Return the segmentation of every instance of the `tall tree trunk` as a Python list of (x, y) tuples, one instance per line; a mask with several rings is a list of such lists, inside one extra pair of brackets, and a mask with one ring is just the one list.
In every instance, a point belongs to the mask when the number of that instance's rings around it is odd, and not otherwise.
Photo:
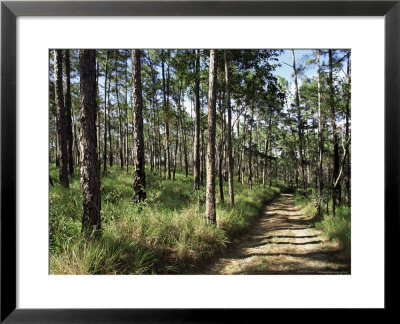
[(234, 205), (233, 175), (234, 163), (232, 152), (232, 118), (231, 114), (230, 95), (229, 71), (229, 63), (227, 55), (228, 55), (227, 50), (224, 50), (225, 72), (226, 97), (227, 112), (228, 116), (227, 134), (228, 156), (228, 184), (229, 188), (230, 206), (233, 207)]
[(268, 147), (268, 137), (267, 133), (265, 138), (264, 145), (264, 149), (265, 155), (263, 168), (262, 181), (263, 187), (265, 188), (266, 181), (267, 169), (267, 165)]
[[(188, 157), (187, 148), (186, 128), (185, 125), (185, 112), (184, 110), (185, 109), (181, 110), (181, 130), (183, 142), (183, 152), (184, 156), (185, 172), (185, 177), (188, 177), (189, 169)], [(182, 97), (183, 103), (183, 108), (184, 106), (184, 92)]]
[[(347, 64), (347, 82), (346, 101), (345, 105), (346, 121), (346, 140), (349, 138), (350, 134), (350, 95), (351, 97), (350, 90), (351, 79), (350, 72), (351, 74), (350, 49), (348, 53)], [(351, 202), (351, 195), (350, 184), (351, 180), (350, 161), (350, 151), (347, 156), (346, 163), (346, 169), (345, 188), (346, 186), (345, 201), (347, 206), (350, 206)]]
[(111, 168), (113, 165), (113, 147), (112, 143), (111, 126), (111, 111), (110, 98), (109, 98), (111, 91), (111, 85), (112, 71), (110, 74), (110, 79), (108, 83), (107, 99), (108, 103), (108, 116), (107, 121), (108, 119), (108, 125), (107, 130), (108, 128), (109, 144), (109, 164)]
[[(338, 177), (339, 173), (339, 154), (338, 141), (336, 127), (336, 116), (334, 96), (333, 77), (333, 65), (332, 50), (329, 50), (329, 78), (330, 100), (330, 105), (332, 125), (332, 130), (334, 151), (333, 170), (333, 174), (332, 176), (333, 180), (332, 184)], [(332, 191), (332, 213), (335, 217), (335, 205), (340, 204), (341, 189), (340, 182)]]
[[(170, 159), (169, 135), (169, 116), (168, 111), (169, 113), (168, 100), (169, 102), (167, 91), (169, 91), (169, 87), (168, 85), (166, 90), (165, 75), (165, 70), (164, 65), (165, 61), (164, 54), (164, 50), (162, 50), (162, 73), (163, 95), (164, 106), (165, 118), (165, 156), (166, 178), (171, 180)], [(167, 82), (169, 83), (169, 72), (167, 78), (168, 78)], [(168, 69), (169, 71), (169, 66)]]
[(56, 109), (56, 115), (55, 119), (56, 123), (56, 139), (55, 143), (56, 163), (56, 167), (60, 168), (60, 162), (59, 158), (61, 153), (58, 151), (60, 150), (59, 141), (60, 141), (58, 131), (58, 123), (57, 108)]
[(176, 133), (175, 146), (173, 158), (173, 180), (175, 180), (176, 169), (177, 163), (177, 155), (179, 140), (179, 130), (178, 132), (179, 126), (177, 121), (176, 126)]
[(248, 130), (247, 125), (247, 103), (246, 105), (244, 114), (244, 118), (243, 129), (244, 127), (243, 134), (242, 144), (241, 159), (241, 182), (243, 186), (245, 183), (245, 167), (246, 169), (245, 162), (245, 149), (247, 133)]
[(122, 123), (121, 110), (119, 98), (118, 77), (118, 50), (116, 50), (116, 60), (115, 65), (116, 63), (115, 72), (115, 89), (117, 102), (118, 112), (118, 117), (119, 125), (118, 129), (119, 133), (119, 145), (120, 165), (121, 169), (125, 168), (124, 167), (124, 159), (123, 152), (124, 142), (123, 138), (124, 138), (122, 127)]
[(80, 163), (80, 154), (78, 137), (77, 133), (76, 120), (74, 117), (75, 116), (72, 107), (71, 108), (71, 112), (73, 119), (72, 118), (73, 127), (74, 145), (76, 153), (76, 164), (79, 165)]
[(65, 50), (65, 56), (66, 78), (66, 84), (65, 107), (66, 126), (67, 144), (68, 158), (69, 174), (72, 175), (74, 174), (73, 146), (73, 131), (71, 113), (71, 101), (70, 78), (70, 50)]
[(99, 231), (101, 228), (101, 221), (100, 212), (101, 208), (100, 179), (100, 173), (97, 149), (96, 115), (97, 115), (96, 94), (96, 50), (80, 50), (79, 54), (80, 76), (80, 102), (81, 106), (80, 113), (80, 137), (81, 159), (81, 183), (83, 198), (82, 232), (86, 232), (90, 234), (94, 231)]
[(216, 93), (217, 71), (217, 50), (210, 50), (209, 84), (208, 103), (208, 129), (207, 152), (207, 172), (206, 195), (206, 215), (208, 223), (216, 224), (216, 212), (215, 189), (215, 153), (216, 131)]
[(205, 158), (206, 154), (205, 141), (205, 129), (201, 130), (201, 160), (200, 177), (200, 181), (201, 185), (204, 185), (205, 171)]
[(251, 107), (251, 116), (250, 125), (249, 144), (249, 171), (248, 184), (250, 189), (252, 189), (252, 178), (253, 174), (252, 167), (253, 169), (252, 162), (252, 139), (253, 121), (254, 113), (253, 104)]
[(107, 50), (106, 55), (105, 67), (104, 88), (104, 143), (103, 164), (103, 174), (107, 174), (107, 88), (108, 70), (108, 66), (109, 50)]
[(317, 55), (318, 77), (318, 140), (319, 156), (318, 179), (318, 206), (317, 208), (318, 214), (321, 214), (322, 195), (323, 185), (323, 152), (322, 123), (321, 100), (321, 86), (320, 77), (321, 73), (320, 66), (320, 50), (317, 50)]
[(297, 77), (297, 73), (295, 59), (295, 54), (293, 49), (292, 51), (293, 65), (293, 69), (295, 85), (295, 93), (296, 91), (295, 100), (297, 110), (298, 126), (298, 138), (299, 140), (298, 145), (299, 149), (300, 163), (302, 174), (302, 181), (304, 193), (305, 194), (306, 185), (305, 184), (305, 176), (304, 163), (302, 142), (302, 121), (300, 105), (299, 98), (298, 82)]
[[(259, 147), (259, 118), (257, 118), (256, 131), (256, 152), (260, 152), (261, 150)], [(256, 176), (257, 184), (260, 185), (259, 170), (259, 162), (258, 153), (255, 158), (256, 170)]]
[[(101, 154), (100, 143), (101, 139), (100, 132), (100, 109), (99, 107), (97, 98), (99, 98), (99, 87), (98, 83), (99, 77), (99, 62), (96, 58), (96, 118), (97, 138), (97, 152), (99, 164), (99, 170), (101, 166), (100, 163), (101, 159), (100, 154)], [(76, 124), (74, 121), (74, 134), (76, 131)], [(78, 161), (80, 160), (78, 156)]]
[(223, 181), (223, 162), (224, 154), (223, 156), (224, 148), (224, 108), (222, 102), (222, 98), (220, 95), (220, 105), (219, 103), (220, 111), (220, 128), (221, 134), (219, 146), (219, 162), (218, 166), (219, 178), (219, 183), (220, 199), (223, 204), (224, 202)]
[(61, 185), (65, 187), (69, 187), (68, 170), (68, 157), (67, 134), (67, 128), (66, 115), (64, 103), (63, 88), (63, 83), (62, 78), (63, 74), (62, 69), (62, 59), (63, 57), (62, 50), (54, 50), (54, 69), (55, 97), (57, 120), (58, 159), (59, 161), (59, 176)]
[(195, 83), (194, 87), (195, 99), (195, 116), (194, 137), (193, 160), (194, 190), (200, 190), (200, 77), (199, 73), (200, 69), (200, 59), (199, 50), (194, 51), (196, 55), (195, 72)]
[(144, 200), (146, 196), (145, 162), (144, 145), (143, 123), (142, 112), (143, 105), (142, 104), (141, 68), (140, 57), (140, 50), (132, 50), (132, 67), (133, 99), (132, 97), (133, 105), (133, 109), (132, 118), (134, 127), (133, 130), (133, 139), (134, 161), (135, 171), (134, 169), (133, 201), (137, 203)]
[(126, 161), (126, 171), (129, 172), (129, 135), (128, 126), (129, 124), (128, 111), (128, 64), (126, 61), (125, 72), (125, 147), (126, 153), (125, 151)]

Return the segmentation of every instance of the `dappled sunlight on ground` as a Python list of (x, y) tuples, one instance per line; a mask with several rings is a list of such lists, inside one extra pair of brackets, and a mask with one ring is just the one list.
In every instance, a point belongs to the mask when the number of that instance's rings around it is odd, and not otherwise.
[(293, 194), (283, 194), (265, 208), (263, 215), (253, 229), (238, 245), (232, 247), (225, 257), (221, 258), (209, 267), (207, 273), (212, 274), (350, 274), (350, 263), (349, 256), (344, 254), (335, 243), (327, 241), (305, 216), (301, 212), (300, 208), (295, 206)]

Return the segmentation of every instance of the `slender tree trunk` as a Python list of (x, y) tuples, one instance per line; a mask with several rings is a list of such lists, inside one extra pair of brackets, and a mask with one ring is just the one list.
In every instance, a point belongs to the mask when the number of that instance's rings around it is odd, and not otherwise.
[(201, 130), (201, 160), (200, 177), (200, 181), (201, 185), (204, 185), (205, 171), (205, 154), (206, 156), (205, 149), (205, 130)]
[[(350, 51), (348, 52), (347, 65), (347, 82), (346, 101), (345, 105), (346, 119), (346, 140), (349, 138), (350, 134), (350, 95), (351, 97), (350, 90), (351, 79), (350, 72), (351, 70)], [(346, 169), (345, 188), (346, 186), (345, 201), (347, 206), (350, 206), (351, 202), (351, 195), (350, 184), (351, 180), (350, 157), (350, 151), (347, 156), (346, 163)]]
[(219, 103), (220, 111), (220, 128), (221, 134), (219, 146), (219, 162), (218, 166), (219, 178), (219, 183), (220, 199), (223, 204), (224, 202), (223, 181), (223, 162), (224, 154), (223, 156), (224, 148), (224, 108), (222, 102), (222, 98), (220, 95), (220, 105)]
[(108, 88), (107, 95), (108, 107), (107, 105), (108, 111), (108, 119), (107, 117), (108, 122), (108, 126), (109, 146), (109, 164), (111, 168), (113, 165), (113, 147), (112, 143), (111, 126), (111, 111), (110, 98), (109, 98), (111, 91), (111, 85), (112, 71), (110, 74), (110, 79), (108, 83)]
[(71, 102), (70, 79), (70, 50), (65, 50), (65, 56), (66, 78), (66, 85), (65, 106), (66, 128), (67, 140), (68, 162), (69, 170), (69, 174), (72, 175), (74, 174), (73, 146), (73, 131), (71, 115)]
[(176, 129), (176, 133), (175, 146), (173, 160), (173, 180), (175, 180), (176, 169), (177, 163), (177, 155), (179, 140), (179, 130), (178, 132), (179, 126), (177, 121)]
[(238, 145), (237, 152), (238, 152), (237, 156), (238, 154), (237, 175), (237, 181), (240, 182), (241, 180), (241, 169), (242, 157), (240, 143), (240, 122), (238, 117), (237, 122), (237, 129)]
[(82, 232), (86, 232), (90, 234), (94, 231), (99, 231), (101, 228), (101, 220), (100, 213), (101, 207), (100, 184), (100, 173), (97, 149), (96, 115), (97, 115), (96, 94), (96, 50), (80, 50), (79, 54), (80, 74), (80, 100), (81, 104), (80, 115), (80, 137), (81, 159), (81, 184), (83, 196), (83, 205)]
[[(99, 107), (97, 98), (99, 98), (99, 87), (98, 83), (99, 75), (99, 62), (96, 58), (96, 117), (97, 137), (97, 152), (99, 164), (99, 171), (101, 167), (101, 158), (100, 154), (101, 154), (100, 144), (101, 139), (100, 132), (100, 109)], [(74, 123), (74, 132), (76, 132), (76, 123)], [(79, 162), (79, 158), (78, 156), (78, 160)]]
[[(169, 134), (169, 130), (168, 111), (169, 113), (168, 101), (169, 101), (167, 92), (169, 87), (167, 85), (167, 89), (166, 91), (164, 64), (165, 60), (164, 56), (164, 52), (162, 49), (162, 77), (163, 91), (164, 109), (166, 117), (165, 118), (165, 158), (166, 174), (166, 178), (171, 180), (170, 159)], [(169, 83), (169, 72), (167, 78), (168, 78), (167, 83)], [(169, 66), (168, 69), (169, 71)]]
[(252, 139), (253, 121), (254, 113), (253, 104), (251, 107), (251, 116), (250, 125), (249, 144), (249, 171), (248, 184), (250, 189), (252, 189), (252, 179), (253, 173), (252, 168), (253, 170), (252, 161)]
[[(181, 130), (183, 142), (183, 152), (184, 156), (185, 172), (185, 177), (188, 177), (189, 169), (188, 157), (187, 146), (186, 128), (185, 125), (185, 112), (183, 109), (181, 112)], [(184, 92), (183, 94), (183, 108), (184, 106)]]
[(107, 50), (106, 55), (105, 69), (104, 86), (104, 143), (103, 164), (103, 174), (107, 174), (107, 88), (108, 70), (108, 66), (109, 50)]
[(73, 119), (72, 118), (73, 127), (74, 145), (76, 153), (76, 164), (79, 165), (80, 163), (80, 155), (79, 144), (78, 137), (77, 133), (76, 120), (74, 117), (74, 112), (71, 106), (71, 111)]
[(264, 143), (264, 149), (265, 155), (263, 168), (262, 177), (262, 182), (264, 189), (265, 187), (266, 182), (267, 164), (268, 146), (268, 140), (267, 136), (269, 135), (266, 135)]
[[(330, 103), (332, 126), (333, 143), (334, 149), (334, 154), (333, 175), (332, 177), (334, 182), (338, 178), (339, 172), (339, 154), (338, 141), (336, 127), (336, 116), (334, 96), (333, 77), (333, 67), (332, 50), (329, 50), (329, 79), (330, 99)], [(341, 191), (340, 182), (332, 191), (332, 213), (335, 217), (335, 207), (340, 201)]]
[(126, 161), (126, 171), (129, 172), (129, 133), (128, 129), (129, 121), (128, 115), (129, 117), (128, 110), (128, 65), (126, 61), (125, 72), (125, 121), (125, 147), (126, 153), (125, 151)]
[(59, 158), (61, 153), (58, 151), (60, 151), (60, 147), (59, 142), (60, 141), (58, 131), (58, 127), (59, 123), (58, 120), (58, 116), (57, 107), (56, 110), (56, 119), (55, 117), (56, 125), (56, 139), (55, 143), (56, 161), (56, 167), (60, 168), (60, 162)]
[(323, 185), (323, 156), (322, 127), (322, 123), (321, 100), (321, 86), (320, 77), (321, 73), (320, 66), (320, 50), (317, 50), (317, 55), (318, 77), (318, 143), (319, 153), (318, 182), (318, 206), (317, 208), (318, 214), (321, 214), (322, 195)]
[(226, 97), (227, 111), (228, 117), (227, 134), (228, 156), (228, 184), (229, 188), (230, 206), (233, 207), (234, 205), (233, 175), (234, 163), (232, 152), (232, 118), (231, 114), (230, 95), (229, 71), (229, 66), (228, 55), (227, 50), (224, 50), (225, 72)]
[(142, 103), (141, 69), (140, 56), (140, 50), (132, 50), (132, 68), (133, 98), (132, 97), (133, 105), (132, 118), (134, 127), (133, 130), (133, 139), (134, 161), (135, 171), (134, 169), (133, 201), (136, 203), (144, 200), (146, 197), (145, 161), (144, 146), (143, 123), (142, 112), (143, 104)]
[(297, 72), (295, 62), (295, 55), (294, 50), (292, 50), (293, 64), (293, 69), (295, 85), (295, 92), (296, 90), (295, 101), (297, 110), (298, 126), (298, 133), (299, 143), (298, 143), (300, 159), (300, 163), (302, 174), (302, 181), (304, 193), (305, 194), (306, 185), (305, 184), (305, 176), (304, 163), (303, 152), (302, 141), (303, 143), (302, 136), (302, 121), (300, 105), (299, 98), (298, 82), (297, 77)]
[(244, 118), (243, 129), (244, 127), (242, 143), (241, 162), (241, 182), (243, 186), (245, 183), (245, 149), (247, 133), (248, 130), (246, 120), (247, 122), (247, 104), (245, 110), (244, 114)]
[(210, 50), (209, 84), (208, 103), (208, 130), (207, 153), (207, 173), (206, 196), (206, 215), (208, 223), (216, 224), (216, 213), (215, 190), (215, 153), (216, 131), (216, 93), (217, 71), (217, 50)]
[(152, 118), (153, 126), (152, 130), (153, 148), (153, 161), (152, 161), (154, 168), (156, 168), (157, 160), (157, 156), (159, 160), (160, 158), (160, 152), (157, 152), (157, 149), (156, 138), (159, 137), (159, 127), (156, 127), (156, 111), (158, 115), (157, 101), (157, 97), (156, 78), (156, 73), (154, 67), (153, 61), (150, 59), (150, 55), (149, 54), (149, 59), (151, 68), (152, 86), (152, 105), (153, 111)]
[(195, 83), (194, 87), (195, 99), (195, 115), (194, 138), (193, 161), (193, 163), (194, 190), (200, 190), (200, 77), (199, 73), (200, 69), (200, 59), (199, 50), (195, 51), (196, 56), (195, 71)]
[(124, 167), (124, 162), (123, 149), (124, 145), (123, 141), (124, 135), (123, 137), (122, 123), (121, 110), (119, 98), (118, 77), (118, 50), (116, 50), (116, 57), (115, 78), (115, 89), (117, 102), (118, 112), (118, 117), (119, 125), (118, 129), (119, 133), (119, 145), (120, 165), (121, 169), (125, 168)]
[(63, 74), (62, 69), (62, 59), (63, 57), (62, 50), (54, 50), (54, 74), (56, 111), (57, 117), (57, 136), (58, 144), (59, 176), (61, 185), (65, 187), (69, 187), (68, 170), (68, 157), (67, 134), (67, 129), (66, 115), (64, 103), (63, 88), (63, 83), (62, 78)]
[[(260, 152), (261, 150), (259, 146), (259, 118), (257, 118), (256, 137), (256, 152)], [(258, 153), (255, 158), (256, 170), (256, 176), (257, 184), (260, 185), (259, 168), (259, 162)]]

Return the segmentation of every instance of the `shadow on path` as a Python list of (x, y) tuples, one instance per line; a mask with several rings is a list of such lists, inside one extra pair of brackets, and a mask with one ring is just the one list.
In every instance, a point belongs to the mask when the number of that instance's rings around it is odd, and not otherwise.
[(268, 205), (255, 226), (243, 240), (228, 251), (227, 255), (219, 259), (205, 271), (209, 274), (350, 274), (350, 258), (341, 251), (336, 244), (326, 240), (322, 235), (301, 212), (294, 202), (293, 194), (283, 194)]

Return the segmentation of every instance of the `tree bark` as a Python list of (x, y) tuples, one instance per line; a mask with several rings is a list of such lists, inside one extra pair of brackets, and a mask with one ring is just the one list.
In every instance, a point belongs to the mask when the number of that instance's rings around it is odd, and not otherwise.
[(134, 170), (133, 201), (136, 203), (143, 201), (146, 197), (145, 163), (144, 144), (143, 125), (142, 110), (143, 106), (142, 101), (141, 72), (140, 54), (140, 50), (132, 50), (132, 60), (133, 92), (133, 111), (132, 116), (134, 128), (133, 131), (133, 140), (134, 160), (135, 172)]
[(72, 119), (73, 129), (74, 145), (76, 153), (76, 164), (78, 164), (79, 166), (80, 160), (79, 142), (78, 140), (77, 129), (76, 124), (77, 126), (76, 119), (73, 117), (75, 116), (72, 107), (71, 108)]
[(68, 156), (66, 115), (64, 103), (63, 88), (63, 83), (62, 78), (63, 74), (62, 69), (62, 50), (54, 50), (54, 74), (56, 111), (57, 117), (57, 135), (58, 145), (59, 175), (61, 185), (65, 187), (69, 187), (68, 170)]
[[(336, 127), (336, 116), (334, 96), (333, 77), (333, 65), (332, 50), (329, 50), (329, 78), (330, 100), (330, 105), (332, 125), (332, 130), (334, 151), (333, 170), (333, 174), (332, 176), (334, 182), (338, 178), (339, 172), (339, 151), (337, 134)], [(341, 189), (340, 182), (332, 191), (332, 213), (335, 217), (335, 206), (340, 203)]]
[(195, 99), (195, 117), (194, 138), (193, 161), (193, 163), (194, 190), (200, 190), (200, 78), (199, 72), (200, 70), (200, 59), (199, 50), (194, 51), (196, 55), (195, 70), (195, 83), (194, 87)]
[(318, 214), (321, 214), (322, 192), (323, 188), (323, 169), (322, 165), (323, 161), (323, 152), (322, 123), (321, 100), (321, 86), (320, 77), (321, 73), (320, 66), (320, 50), (317, 50), (317, 55), (318, 77), (318, 131), (318, 140), (319, 156), (318, 179), (318, 205), (317, 210)]
[(219, 146), (219, 162), (218, 166), (219, 178), (219, 182), (220, 200), (223, 204), (224, 202), (223, 181), (223, 163), (224, 153), (223, 155), (224, 149), (224, 108), (222, 102), (222, 98), (220, 95), (220, 105), (219, 103), (220, 111), (220, 128), (221, 134)]
[(126, 172), (129, 172), (129, 134), (128, 127), (129, 123), (128, 112), (128, 64), (126, 60), (126, 64), (124, 69), (125, 71), (125, 146), (126, 166)]
[[(168, 115), (169, 110), (168, 101), (169, 101), (167, 93), (169, 87), (168, 85), (166, 90), (166, 88), (164, 63), (165, 63), (164, 51), (163, 49), (161, 53), (162, 57), (162, 73), (163, 95), (164, 108), (165, 118), (165, 157), (166, 177), (167, 179), (171, 179), (170, 161), (170, 156), (169, 135), (169, 113)], [(168, 74), (168, 78), (167, 82), (169, 83), (169, 72)], [(169, 71), (169, 66), (168, 69)]]
[(227, 55), (227, 50), (224, 50), (225, 72), (226, 97), (227, 103), (226, 101), (228, 119), (227, 132), (228, 157), (228, 182), (229, 190), (230, 206), (233, 207), (234, 205), (233, 175), (234, 163), (232, 152), (232, 118), (231, 114), (230, 95), (229, 71), (229, 63)]
[(119, 98), (118, 75), (118, 50), (116, 50), (116, 60), (115, 65), (116, 63), (115, 72), (115, 87), (116, 96), (118, 111), (118, 117), (119, 125), (118, 129), (119, 133), (119, 145), (120, 165), (121, 169), (125, 168), (124, 167), (124, 156), (123, 152), (124, 144), (124, 139), (121, 112), (121, 110)]
[[(348, 53), (347, 64), (347, 85), (345, 109), (346, 117), (346, 139), (348, 139), (350, 135), (350, 96), (351, 98), (350, 90), (351, 78), (350, 73), (351, 69), (350, 54), (350, 49)], [(345, 194), (345, 201), (347, 206), (350, 206), (351, 202), (351, 195), (350, 184), (351, 180), (350, 163), (350, 151), (347, 156), (346, 163), (346, 172), (345, 185), (346, 189)]]
[(111, 126), (111, 111), (110, 98), (111, 88), (112, 70), (110, 74), (110, 79), (108, 83), (108, 88), (107, 95), (108, 107), (107, 105), (108, 111), (108, 119), (107, 117), (108, 122), (108, 126), (109, 146), (109, 164), (111, 168), (113, 165), (113, 147), (112, 143)]
[(295, 91), (296, 93), (295, 98), (295, 102), (297, 110), (298, 126), (298, 136), (299, 140), (298, 144), (299, 150), (300, 162), (302, 174), (302, 181), (304, 193), (305, 195), (305, 188), (306, 190), (305, 181), (304, 159), (303, 157), (302, 138), (302, 122), (300, 105), (299, 98), (298, 82), (297, 77), (297, 73), (295, 61), (295, 54), (293, 49), (292, 51), (293, 65), (293, 69), (295, 85)]
[[(182, 110), (181, 111), (181, 130), (183, 142), (183, 152), (184, 156), (185, 172), (185, 177), (188, 177), (189, 169), (188, 157), (187, 148), (186, 128), (185, 125), (185, 113), (184, 109)], [(182, 95), (183, 105), (184, 108), (184, 92)]]
[(208, 129), (207, 152), (207, 163), (206, 170), (207, 168), (206, 195), (206, 211), (207, 223), (216, 224), (216, 212), (215, 189), (215, 153), (216, 131), (216, 93), (217, 71), (217, 50), (210, 50), (209, 84), (208, 103)]
[[(100, 164), (101, 159), (100, 152), (101, 151), (100, 146), (100, 137), (101, 139), (100, 132), (100, 111), (97, 98), (99, 98), (99, 87), (98, 83), (99, 75), (99, 62), (97, 58), (96, 61), (96, 115), (97, 135), (97, 152), (99, 164), (99, 168), (101, 167)], [(76, 132), (76, 122), (74, 122), (74, 132)], [(78, 154), (78, 156), (78, 162), (80, 159)]]
[(247, 133), (248, 130), (247, 125), (247, 105), (246, 103), (244, 115), (244, 119), (243, 128), (244, 128), (243, 133), (242, 143), (241, 158), (240, 162), (241, 170), (241, 177), (240, 175), (241, 180), (241, 184), (244, 185), (245, 183), (245, 167), (246, 169), (245, 162), (245, 149)]
[(107, 50), (106, 55), (105, 67), (104, 88), (104, 143), (103, 164), (103, 174), (107, 174), (107, 88), (108, 68), (108, 64), (109, 50)]
[(250, 189), (252, 189), (252, 185), (253, 181), (252, 182), (253, 173), (252, 168), (253, 170), (252, 161), (252, 139), (253, 125), (254, 109), (252, 104), (251, 109), (251, 117), (250, 124), (249, 143), (249, 171), (248, 184)]
[(65, 106), (66, 128), (67, 142), (68, 160), (69, 172), (70, 176), (74, 174), (74, 170), (73, 147), (73, 131), (71, 113), (71, 102), (70, 79), (70, 50), (65, 50), (65, 56), (66, 78), (66, 85)]
[(83, 198), (82, 232), (86, 232), (90, 234), (94, 231), (98, 232), (101, 228), (101, 224), (100, 211), (101, 207), (100, 184), (100, 176), (99, 163), (97, 151), (97, 143), (96, 120), (97, 111), (96, 98), (96, 50), (80, 50), (79, 54), (80, 74), (80, 103), (81, 107), (80, 112), (80, 137), (81, 159), (81, 183)]

